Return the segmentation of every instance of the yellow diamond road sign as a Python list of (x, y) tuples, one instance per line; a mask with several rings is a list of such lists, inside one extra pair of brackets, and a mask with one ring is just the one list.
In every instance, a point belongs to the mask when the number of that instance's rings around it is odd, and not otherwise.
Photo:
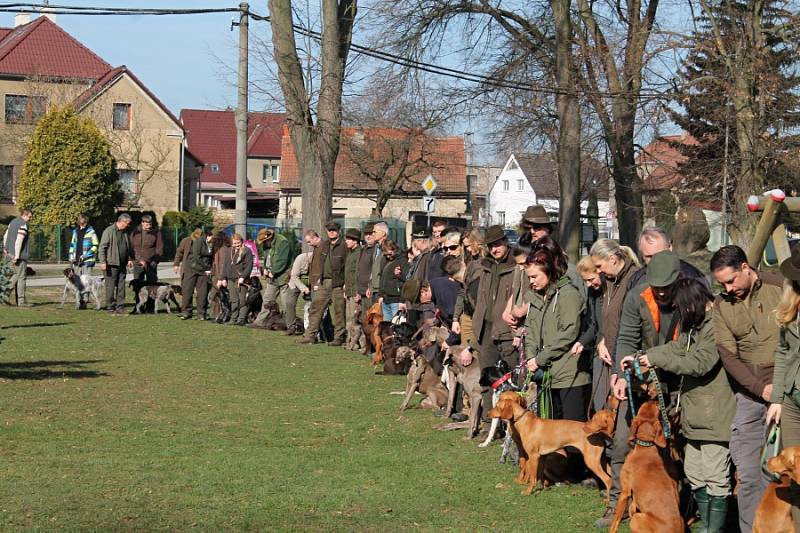
[(429, 196), (435, 191), (438, 185), (436, 181), (432, 175), (428, 175), (422, 183), (421, 186), (424, 192)]

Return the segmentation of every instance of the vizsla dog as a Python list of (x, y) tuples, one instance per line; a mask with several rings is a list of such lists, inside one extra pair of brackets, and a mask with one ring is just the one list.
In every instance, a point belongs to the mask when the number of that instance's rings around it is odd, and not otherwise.
[(440, 378), (436, 373), (430, 363), (422, 353), (433, 344), (441, 345), (450, 334), (446, 328), (434, 327), (427, 327), (424, 331), (422, 337), (416, 349), (405, 347), (398, 348), (398, 357), (402, 356), (412, 358), (412, 365), (408, 372), (407, 385), (400, 411), (405, 410), (414, 394), (418, 391), (427, 397), (420, 403), (420, 407), (437, 408), (445, 407), (448, 401), (449, 395), (448, 389), (443, 385)]
[(630, 528), (633, 533), (671, 533), (684, 531), (684, 523), (680, 512), (677, 485), (666, 469), (658, 448), (665, 448), (667, 444), (661, 423), (660, 413), (656, 402), (648, 401), (641, 406), (631, 425), (629, 441), (636, 445), (625, 460), (620, 477), (621, 489), (614, 518), (609, 529), (609, 533), (616, 533), (626, 510), (630, 512)]
[[(542, 419), (526, 409), (518, 394), (511, 392), (502, 393), (497, 405), (488, 412), (488, 416), (508, 421), (512, 430), (518, 434), (519, 441), (521, 472), (516, 480), (523, 481), (527, 475), (528, 487), (523, 494), (530, 495), (534, 489), (540, 490), (541, 456), (559, 451), (570, 446), (579, 450), (582, 454), (586, 465), (603, 483), (608, 491), (611, 485), (611, 477), (608, 471), (608, 466), (603, 464), (604, 443), (593, 435), (587, 435), (583, 428), (584, 423), (579, 421)], [(524, 474), (522, 464), (523, 451), (527, 457), (524, 463)]]
[(800, 480), (800, 447), (790, 447), (785, 449), (778, 455), (770, 459), (767, 463), (767, 470), (781, 476), (780, 482), (774, 482), (769, 484), (756, 511), (753, 526), (753, 533), (796, 533), (797, 529), (793, 521), (791, 513), (792, 508), (790, 487), (792, 480), (796, 483)]
[(470, 411), (469, 419), (465, 422), (457, 422), (443, 425), (440, 429), (445, 430), (467, 428), (466, 440), (472, 439), (477, 434), (479, 429), (482, 398), (481, 393), (482, 388), (480, 384), (481, 372), (476, 360), (468, 366), (464, 366), (461, 362), (460, 355), (465, 346), (449, 347), (445, 360), (445, 371), (448, 375), (448, 383), (449, 391), (447, 407), (445, 409), (445, 416), (449, 417), (454, 411), (456, 400), (457, 384), (461, 384), (464, 392), (469, 397)]
[[(376, 302), (368, 309), (362, 324), (365, 337), (364, 353), (369, 354), (374, 348), (375, 354), (372, 360), (373, 367), (383, 361), (381, 327), (383, 320), (383, 316), (381, 304)], [(386, 322), (387, 326), (391, 323)]]

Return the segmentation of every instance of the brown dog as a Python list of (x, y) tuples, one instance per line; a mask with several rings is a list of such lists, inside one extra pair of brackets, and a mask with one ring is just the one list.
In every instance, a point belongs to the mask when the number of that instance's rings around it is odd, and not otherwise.
[(519, 479), (524, 480), (527, 475), (528, 487), (524, 494), (529, 495), (535, 488), (539, 491), (540, 469), (540, 457), (559, 451), (571, 446), (579, 450), (582, 454), (586, 465), (603, 483), (608, 491), (611, 485), (611, 477), (608, 471), (608, 466), (603, 464), (604, 442), (592, 435), (587, 435), (583, 428), (584, 423), (578, 421), (541, 419), (523, 407), (518, 399), (512, 399), (508, 395), (517, 393), (505, 392), (500, 398), (496, 406), (488, 412), (488, 416), (508, 421), (518, 436), (517, 444), (521, 455), (526, 454), (525, 471), (520, 473)]
[(781, 481), (769, 484), (756, 511), (753, 526), (753, 533), (796, 533), (797, 530), (793, 521), (791, 513), (792, 506), (790, 488), (791, 482), (800, 480), (800, 447), (790, 447), (785, 449), (778, 455), (770, 459), (767, 463), (767, 470), (781, 476)]
[(383, 321), (382, 306), (377, 302), (369, 307), (364, 318), (362, 325), (365, 337), (365, 345), (363, 351), (364, 354), (369, 354), (374, 348), (375, 354), (372, 360), (372, 365), (377, 365), (383, 360), (382, 345), (382, 340), (380, 328)]
[(468, 432), (464, 439), (471, 439), (478, 434), (479, 429), (482, 398), (481, 392), (482, 388), (480, 384), (481, 370), (476, 360), (467, 367), (461, 363), (460, 354), (466, 346), (449, 347), (445, 362), (445, 370), (448, 376), (449, 392), (447, 405), (444, 416), (448, 417), (453, 413), (456, 401), (457, 384), (461, 384), (464, 392), (469, 397), (470, 413), (469, 419), (465, 422), (457, 422), (446, 424), (439, 429), (448, 430), (466, 428)]
[(426, 396), (427, 401), (423, 400), (419, 407), (428, 407), (441, 408), (446, 406), (449, 396), (448, 390), (443, 384), (431, 364), (422, 353), (431, 346), (442, 344), (450, 334), (446, 328), (431, 327), (427, 326), (422, 334), (422, 338), (415, 349), (403, 347), (398, 348), (397, 357), (403, 356), (412, 358), (412, 363), (408, 372), (407, 383), (404, 399), (399, 410), (405, 410), (414, 394), (417, 390)]
[(616, 533), (626, 510), (630, 511), (630, 528), (633, 533), (672, 533), (685, 530), (681, 515), (676, 481), (668, 474), (658, 448), (665, 448), (667, 444), (661, 423), (660, 413), (656, 402), (648, 401), (641, 406), (631, 425), (629, 441), (636, 445), (625, 460), (620, 477), (621, 489), (614, 518), (608, 532)]

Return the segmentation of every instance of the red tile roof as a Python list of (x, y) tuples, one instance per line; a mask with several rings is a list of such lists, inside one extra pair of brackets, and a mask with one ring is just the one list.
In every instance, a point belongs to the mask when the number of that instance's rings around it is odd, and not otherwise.
[(637, 157), (637, 165), (643, 180), (643, 187), (645, 191), (656, 191), (668, 189), (677, 186), (683, 176), (678, 171), (678, 166), (687, 159), (679, 150), (674, 147), (675, 143), (690, 145), (699, 144), (692, 136), (685, 134), (659, 137), (644, 147)]
[[(202, 160), (207, 166), (203, 173), (203, 178), (211, 181), (235, 184), (236, 164), (236, 132), (233, 110), (220, 111), (189, 109), (182, 109), (179, 116), (186, 133), (188, 148)], [(248, 118), (248, 157), (281, 158), (281, 138), (285, 115), (276, 113), (262, 113), (250, 112)], [(219, 173), (212, 173), (210, 165), (219, 165)], [(283, 178), (283, 169), (281, 169), (281, 181)]]
[(5, 32), (0, 39), (0, 75), (16, 75), (32, 77), (39, 76), (74, 79), (97, 79), (111, 69), (110, 65), (46, 17), (42, 16), (31, 22)]
[[(428, 174), (432, 174), (438, 183), (437, 193), (466, 194), (466, 161), (463, 137), (432, 137), (428, 136), (412, 145), (409, 159), (417, 160), (424, 149), (426, 165), (421, 165), (403, 188), (410, 193), (423, 195), (420, 185)], [(334, 183), (334, 191), (346, 192), (375, 190), (375, 184), (362, 174), (354, 162), (349, 146), (356, 134), (374, 138), (375, 142), (367, 141), (376, 153), (375, 160), (391, 161), (382, 153), (391, 148), (391, 142), (385, 145), (381, 143), (380, 139), (401, 139), (408, 134), (408, 130), (384, 128), (344, 128), (342, 132), (342, 140), (335, 168)], [(294, 189), (299, 188), (299, 172), (295, 152), (288, 133), (288, 129), (284, 128), (282, 144), (280, 187)]]

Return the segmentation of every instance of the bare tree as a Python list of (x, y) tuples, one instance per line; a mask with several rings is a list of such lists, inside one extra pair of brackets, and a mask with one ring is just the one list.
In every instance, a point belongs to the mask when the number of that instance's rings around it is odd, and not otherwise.
[(345, 71), (357, 8), (357, 0), (321, 0), (322, 25), (320, 55), (320, 84), (315, 110), (303, 72), (295, 36), (293, 7), (291, 0), (268, 0), (274, 56), (278, 69), (278, 77), (284, 99), (290, 136), (297, 158), (301, 189), (304, 228), (320, 231), (331, 212), (335, 165), (339, 153), (342, 118), (342, 96)]

